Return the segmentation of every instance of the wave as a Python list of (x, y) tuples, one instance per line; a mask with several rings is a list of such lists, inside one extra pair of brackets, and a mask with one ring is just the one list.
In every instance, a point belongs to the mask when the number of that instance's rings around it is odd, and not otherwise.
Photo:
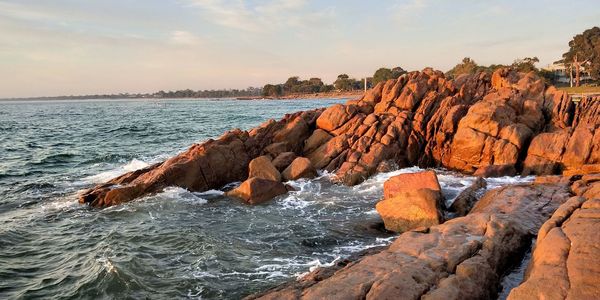
[(150, 164), (146, 162), (137, 159), (133, 159), (127, 164), (115, 169), (107, 171), (94, 175), (82, 178), (84, 182), (89, 183), (97, 184), (105, 182), (118, 176), (125, 174), (125, 173), (135, 171), (150, 166)]

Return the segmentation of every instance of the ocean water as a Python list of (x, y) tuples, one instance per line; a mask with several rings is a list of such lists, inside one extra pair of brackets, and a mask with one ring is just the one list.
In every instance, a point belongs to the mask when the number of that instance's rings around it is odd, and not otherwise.
[[(77, 204), (77, 192), (118, 175), (162, 160), (186, 149), (193, 143), (220, 136), (224, 131), (234, 128), (249, 129), (270, 118), (280, 118), (286, 113), (330, 105), (343, 101), (322, 99), (279, 101), (191, 100), (52, 101), (0, 102), (0, 299), (40, 298), (45, 299), (215, 299), (219, 298), (236, 299), (298, 277), (319, 266), (329, 265), (339, 259), (367, 248), (389, 244), (394, 236), (376, 229), (380, 220), (374, 208), (382, 193), (383, 181), (394, 175), (419, 169), (409, 168), (378, 175), (353, 188), (330, 183), (330, 174), (322, 173), (317, 179), (289, 182), (299, 190), (257, 206), (250, 206), (226, 197), (218, 190), (195, 194), (180, 188), (168, 188), (162, 193), (106, 209), (91, 208)], [(472, 178), (439, 169), (439, 177), (446, 199), (450, 200), (471, 183)], [(491, 186), (518, 180), (506, 177), (492, 182)]]

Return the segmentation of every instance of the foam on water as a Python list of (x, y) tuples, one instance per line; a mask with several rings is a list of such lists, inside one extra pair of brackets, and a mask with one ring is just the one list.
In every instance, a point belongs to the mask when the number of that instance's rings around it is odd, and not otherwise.
[(155, 196), (167, 201), (181, 201), (189, 203), (198, 204), (204, 204), (208, 202), (208, 200), (201, 197), (196, 194), (189, 191), (185, 189), (178, 187), (168, 187), (161, 193)]
[(142, 169), (149, 166), (150, 164), (146, 162), (137, 159), (133, 159), (128, 163), (115, 169), (110, 170), (102, 172), (98, 174), (90, 176), (83, 178), (83, 182), (90, 183), (96, 184), (105, 182), (113, 178), (117, 177), (126, 173)]

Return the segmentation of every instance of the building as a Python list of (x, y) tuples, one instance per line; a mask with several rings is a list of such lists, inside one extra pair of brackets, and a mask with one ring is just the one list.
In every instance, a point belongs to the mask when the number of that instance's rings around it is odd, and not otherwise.
[[(542, 70), (551, 72), (554, 76), (553, 80), (555, 84), (563, 84), (567, 85), (574, 86), (575, 77), (574, 70), (572, 76), (570, 76), (568, 68), (564, 63), (555, 63), (542, 68)], [(582, 84), (588, 82), (592, 82), (593, 80), (589, 73), (590, 72), (586, 72), (584, 65), (581, 67), (580, 82)]]

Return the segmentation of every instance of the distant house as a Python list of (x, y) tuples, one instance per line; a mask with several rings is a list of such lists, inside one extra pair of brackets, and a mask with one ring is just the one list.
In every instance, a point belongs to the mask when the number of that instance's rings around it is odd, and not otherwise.
[[(555, 84), (563, 84), (568, 85), (566, 84), (573, 86), (575, 78), (574, 70), (571, 78), (568, 68), (564, 63), (555, 63), (542, 68), (542, 69), (550, 72), (553, 74), (553, 80)], [(586, 71), (584, 66), (581, 67), (580, 82), (583, 84), (587, 82), (592, 82), (593, 80), (588, 71)]]

